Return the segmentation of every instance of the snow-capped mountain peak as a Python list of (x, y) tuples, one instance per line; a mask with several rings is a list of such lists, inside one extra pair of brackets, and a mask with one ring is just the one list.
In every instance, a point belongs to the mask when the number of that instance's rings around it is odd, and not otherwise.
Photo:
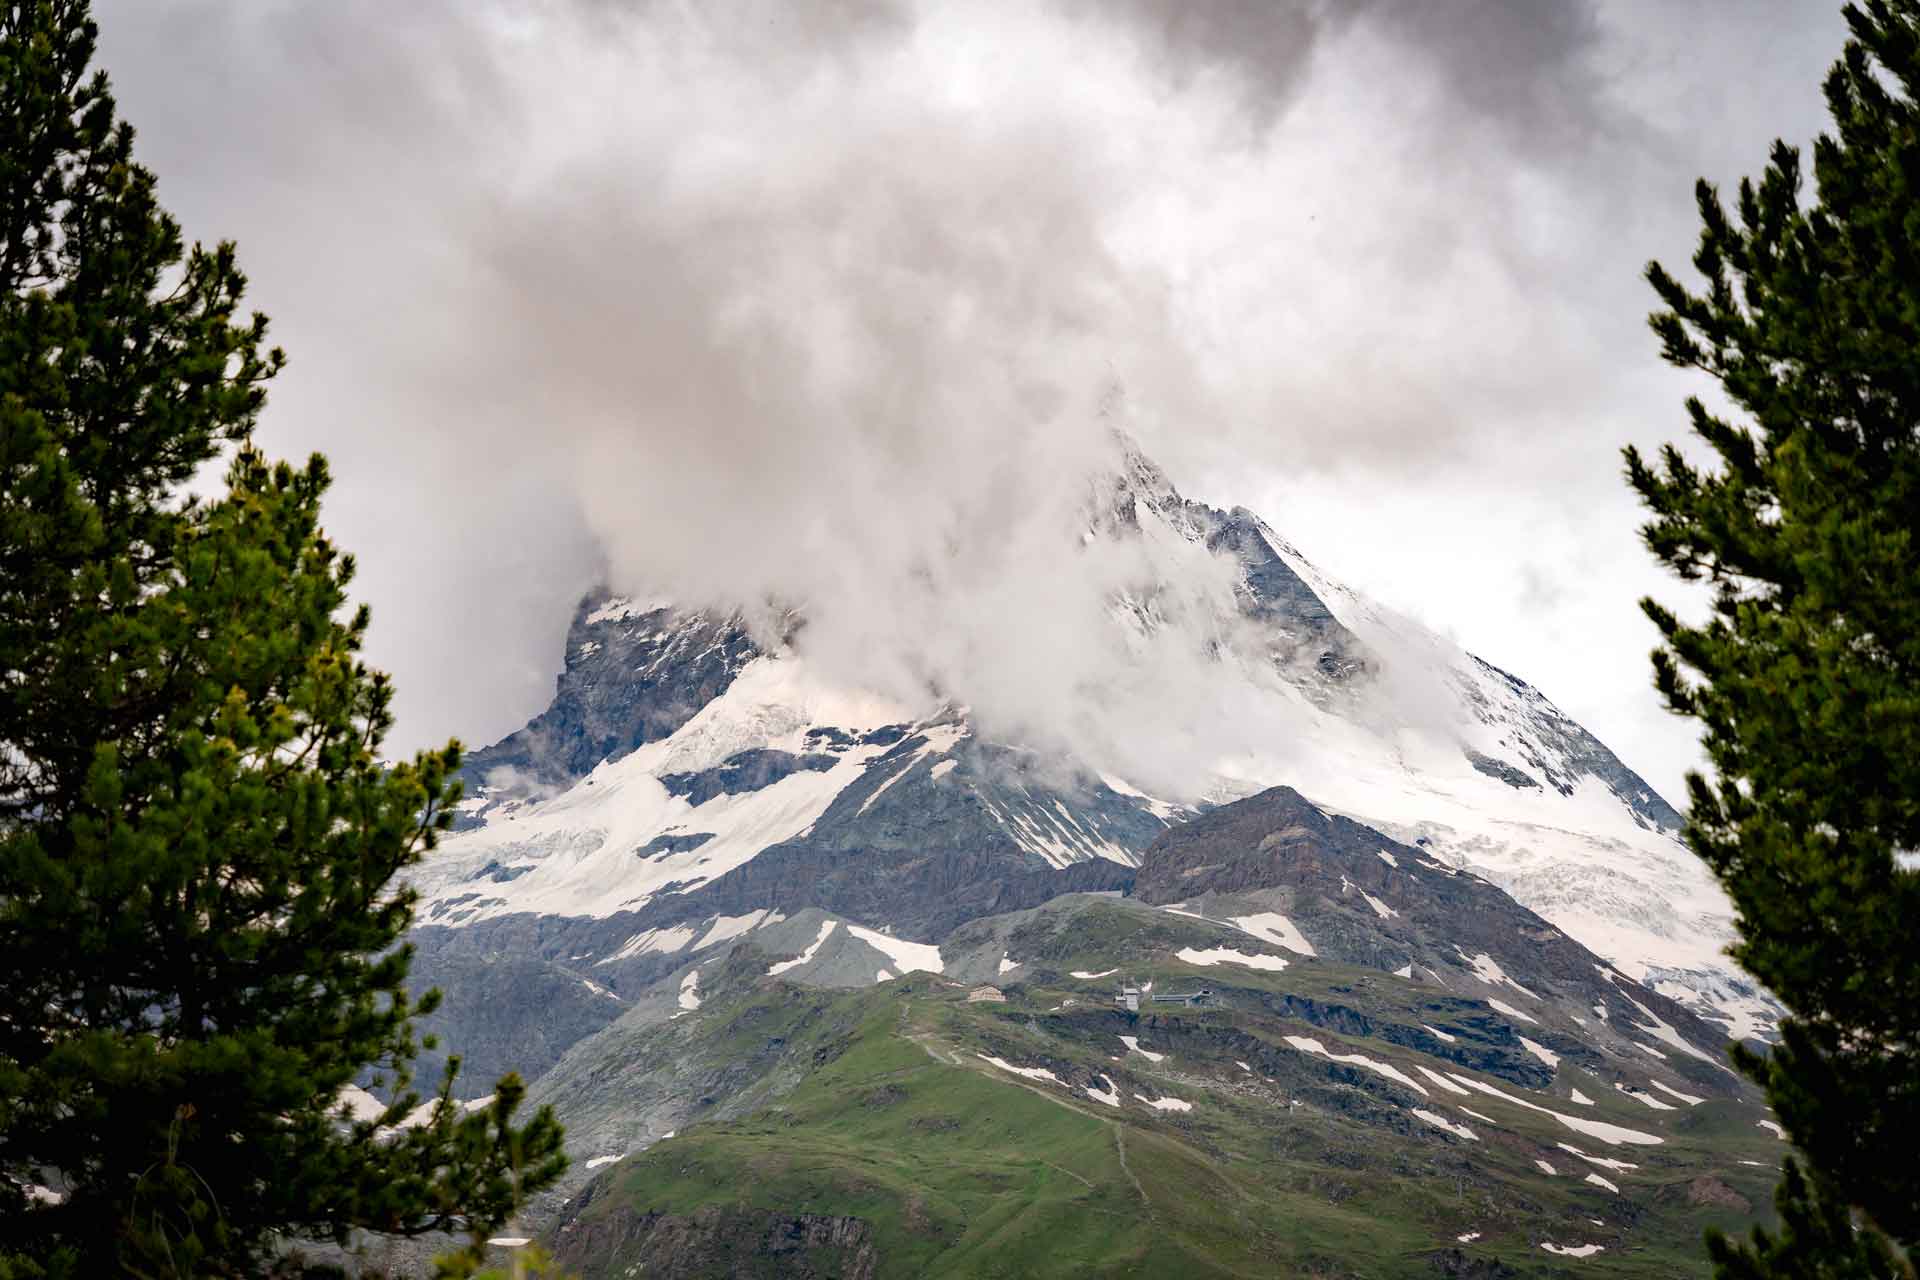
[(1080, 542), (1062, 553), (1108, 586), (1110, 635), (1098, 671), (1055, 673), (1076, 686), (1049, 724), (968, 711), (968, 688), (925, 689), (915, 701), (847, 679), (848, 663), (816, 663), (802, 621), (777, 646), (758, 641), (738, 615), (634, 596), (596, 595), (577, 610), (554, 703), (525, 729), (472, 758), (464, 826), (418, 874), (426, 924), (458, 927), (522, 917), (590, 922), (599, 947), (653, 937), (663, 962), (717, 919), (817, 907), (920, 941), (988, 910), (1036, 904), (1062, 888), (1125, 888), (1141, 853), (1159, 833), (1206, 806), (1280, 785), (1491, 882), (1618, 967), (1743, 1036), (1764, 1030), (1771, 1005), (1719, 952), (1729, 934), (1729, 909), (1710, 877), (1675, 838), (1680, 816), (1637, 775), (1537, 690), (1329, 578), (1253, 513), (1192, 502), (1132, 443), (1116, 435), (1110, 469), (1092, 479)]

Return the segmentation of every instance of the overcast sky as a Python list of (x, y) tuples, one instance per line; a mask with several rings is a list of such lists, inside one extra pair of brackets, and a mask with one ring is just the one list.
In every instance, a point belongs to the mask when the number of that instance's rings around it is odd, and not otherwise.
[[(1617, 450), (1677, 437), (1689, 382), (1658, 363), (1640, 267), (1654, 255), (1680, 269), (1694, 246), (1693, 180), (1757, 172), (1773, 137), (1804, 142), (1824, 124), (1818, 83), (1843, 39), (1836, 5), (1822, 0), (1074, 0), (948, 4), (885, 0), (690, 4), (630, 0), (99, 0), (103, 58), (165, 200), (194, 239), (232, 238), (290, 363), (273, 391), (261, 438), (278, 454), (325, 450), (336, 465), (329, 528), (363, 562), (358, 594), (374, 606), (373, 656), (399, 683), (399, 747), (500, 737), (545, 704), (573, 600), (598, 577), (833, 602), (849, 654), (901, 648), (956, 606), (1033, 626), (1058, 582), (1008, 568), (1033, 561), (1020, 511), (1043, 505), (1054, 477), (1086, 464), (1113, 409), (1191, 497), (1256, 509), (1324, 570), (1535, 683), (1674, 799), (1695, 749), (1650, 693), (1638, 596), (1679, 594), (1645, 560)], [(990, 632), (961, 627), (955, 649), (975, 652)]]

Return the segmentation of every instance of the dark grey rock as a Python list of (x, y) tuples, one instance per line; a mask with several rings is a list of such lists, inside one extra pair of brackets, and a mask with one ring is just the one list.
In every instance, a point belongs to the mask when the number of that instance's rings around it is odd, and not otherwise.
[(1468, 751), (1466, 755), (1472, 767), (1477, 771), (1517, 789), (1541, 789), (1541, 783), (1525, 772), (1505, 762), (1474, 751)]
[(714, 833), (706, 832), (672, 833), (657, 836), (635, 850), (638, 856), (647, 857), (659, 854), (673, 854), (695, 850), (714, 838)]
[(463, 1062), (456, 1095), (468, 1099), (488, 1094), (500, 1075), (514, 1070), (529, 1082), (553, 1066), (570, 1046), (620, 1015), (627, 1005), (604, 985), (555, 960), (529, 954), (491, 953), (417, 946), (408, 986), (416, 995), (437, 987), (444, 995), (439, 1009), (421, 1021), (421, 1032), (435, 1037), (439, 1044), (423, 1050), (415, 1066), (416, 1087), (427, 1094), (437, 1085), (449, 1055), (458, 1054)]
[[(672, 734), (729, 686), (742, 667), (760, 652), (738, 617), (664, 607), (589, 623), (588, 619), (609, 604), (609, 594), (600, 590), (580, 602), (568, 633), (566, 659), (550, 706), (521, 730), (469, 757), (463, 769), (468, 795), (533, 795), (572, 783), (597, 765)], [(462, 825), (471, 825), (477, 815), (472, 810), (462, 814)]]
[(1684, 824), (1684, 817), (1592, 734), (1554, 707), (1537, 689), (1517, 677), (1476, 657), (1472, 660), (1484, 671), (1502, 681), (1528, 704), (1531, 729), (1548, 743), (1549, 751), (1537, 754), (1531, 746), (1523, 748), (1528, 765), (1563, 795), (1571, 795), (1582, 777), (1595, 777), (1631, 810), (1639, 822), (1649, 829), (1678, 832)]
[(1337, 618), (1307, 582), (1287, 564), (1279, 549), (1286, 544), (1256, 516), (1242, 507), (1225, 511), (1183, 498), (1160, 469), (1130, 441), (1121, 436), (1123, 465), (1103, 498), (1097, 518), (1110, 529), (1139, 530), (1137, 506), (1147, 507), (1215, 552), (1229, 554), (1242, 564), (1242, 576), (1237, 593), (1242, 611), (1269, 631), (1275, 660), (1285, 674), (1298, 677), (1310, 670), (1337, 683), (1367, 669), (1364, 646)]
[(838, 763), (835, 755), (824, 753), (797, 754), (776, 749), (756, 748), (740, 752), (716, 766), (702, 771), (660, 775), (660, 781), (671, 794), (685, 797), (696, 807), (719, 795), (757, 791), (799, 771), (827, 771)]
[[(1414, 963), (1459, 989), (1475, 992), (1472, 958), (1485, 954), (1518, 986), (1580, 1014), (1596, 1005), (1607, 1008), (1610, 1024), (1635, 1025), (1645, 1021), (1627, 997), (1674, 1027), (1702, 1053), (1716, 1060), (1724, 1055), (1725, 1040), (1718, 1030), (1663, 994), (1612, 972), (1606, 962), (1486, 880), (1434, 864), (1416, 847), (1403, 845), (1362, 824), (1322, 812), (1290, 788), (1279, 787), (1216, 809), (1169, 830), (1147, 850), (1134, 885), (1137, 896), (1147, 904), (1220, 902), (1213, 914), (1251, 913), (1276, 900), (1323, 959), (1389, 971)], [(1535, 1076), (1506, 1020), (1480, 998), (1435, 1007), (1463, 1037), (1477, 1024), (1480, 1046), (1413, 1046), (1518, 1081)], [(1694, 1058), (1673, 1054), (1669, 1065), (1677, 1073), (1720, 1096), (1739, 1092), (1731, 1075)], [(1521, 1033), (1583, 1066), (1600, 1067), (1600, 1057), (1581, 1041), (1527, 1026)], [(1460, 1056), (1486, 1049), (1502, 1051), (1504, 1062)], [(1394, 914), (1384, 918), (1361, 894), (1369, 895)], [(1508, 1002), (1529, 1003), (1517, 993)]]

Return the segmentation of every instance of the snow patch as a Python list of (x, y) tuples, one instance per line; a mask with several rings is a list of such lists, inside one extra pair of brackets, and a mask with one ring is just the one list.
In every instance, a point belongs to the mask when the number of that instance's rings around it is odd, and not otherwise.
[(1783, 1127), (1774, 1121), (1768, 1120), (1757, 1121), (1757, 1126), (1773, 1133), (1776, 1138), (1782, 1141), (1787, 1141), (1788, 1139)]
[(1228, 923), (1251, 935), (1305, 957), (1315, 957), (1317, 953), (1311, 944), (1286, 916), (1272, 912), (1263, 912), (1245, 917), (1229, 918)]
[(1536, 1158), (1534, 1162), (1536, 1166), (1545, 1174), (1551, 1176), (1558, 1176), (1558, 1171), (1550, 1163), (1543, 1159)]
[(1616, 1082), (1615, 1086), (1617, 1090), (1655, 1110), (1666, 1111), (1672, 1111), (1677, 1109), (1671, 1104), (1660, 1100), (1649, 1094), (1628, 1088), (1625, 1084)]
[(1203, 967), (1224, 963), (1229, 963), (1251, 968), (1272, 971), (1284, 970), (1289, 963), (1285, 958), (1257, 953), (1246, 953), (1230, 948), (1213, 948), (1204, 950), (1184, 948), (1174, 954), (1176, 958), (1186, 963)]
[(861, 926), (848, 924), (847, 929), (849, 933), (888, 956), (894, 963), (893, 967), (902, 973), (919, 971), (941, 974), (944, 970), (939, 946), (932, 944), (913, 943)]
[(692, 947), (697, 951), (742, 935), (763, 925), (771, 925), (786, 919), (778, 910), (756, 909), (741, 916), (716, 916), (707, 930)]
[(1439, 1030), (1429, 1025), (1422, 1024), (1424, 1029), (1442, 1041), (1449, 1044), (1457, 1042), (1457, 1038), (1450, 1034)]
[(1497, 999), (1490, 998), (1487, 1002), (1491, 1008), (1507, 1016), (1521, 1020), (1531, 1024), (1537, 1025), (1537, 1019)]
[(1551, 1117), (1573, 1130), (1612, 1144), (1647, 1145), (1662, 1145), (1666, 1140), (1658, 1136), (1607, 1123), (1564, 1114), (1525, 1099), (1517, 1097), (1467, 1076), (1449, 1073), (1455, 1081), (1488, 1095)]
[(1149, 1107), (1159, 1110), (1173, 1112), (1189, 1112), (1193, 1109), (1190, 1103), (1173, 1097), (1166, 1097), (1158, 1099), (1151, 1099), (1141, 1095), (1135, 1095), (1136, 1099)]
[(612, 955), (598, 962), (602, 966), (640, 954), (658, 953), (663, 954), (684, 949), (695, 937), (695, 929), (683, 926), (676, 927), (651, 929), (631, 936), (621, 948)]
[(1116, 1108), (1121, 1106), (1121, 1101), (1117, 1088), (1112, 1080), (1104, 1074), (1098, 1078), (1106, 1083), (1106, 1091), (1097, 1090), (1090, 1085), (1085, 1087), (1084, 1091), (1095, 1100)]
[(968, 734), (962, 726), (951, 724), (930, 726), (921, 732), (925, 742), (895, 767), (893, 771), (863, 802), (856, 816), (863, 815), (891, 788), (910, 773), (923, 759), (930, 755), (947, 753)]
[(1445, 1075), (1422, 1064), (1415, 1064), (1415, 1068), (1439, 1086), (1458, 1095), (1471, 1096), (1471, 1091), (1449, 1079)]
[(1594, 1100), (1588, 1097), (1580, 1090), (1576, 1087), (1571, 1090), (1570, 1101), (1576, 1104), (1585, 1105), (1589, 1106), (1594, 1105)]
[(1117, 968), (1098, 972), (1080, 971), (1072, 971), (1070, 976), (1083, 980), (1093, 980), (1113, 975), (1118, 972)]
[(1374, 897), (1364, 889), (1360, 889), (1361, 896), (1381, 919), (1396, 918), (1399, 913), (1379, 899)]
[(1552, 1242), (1543, 1242), (1540, 1247), (1545, 1251), (1556, 1255), (1583, 1258), (1604, 1251), (1604, 1247), (1597, 1244), (1585, 1244), (1577, 1246), (1561, 1246)]
[(668, 602), (655, 600), (640, 600), (633, 597), (613, 597), (587, 614), (583, 622), (589, 626), (607, 622), (615, 622), (645, 615), (670, 606)]
[(585, 1162), (586, 1169), (592, 1169), (620, 1161), (625, 1157), (622, 1153), (612, 1155), (605, 1155), (591, 1158)]
[(1673, 1088), (1658, 1080), (1651, 1081), (1652, 1086), (1685, 1103), (1690, 1106), (1702, 1105), (1707, 1099), (1685, 1093)]
[(1521, 1044), (1526, 1051), (1541, 1061), (1550, 1068), (1556, 1069), (1560, 1060), (1560, 1056), (1528, 1038), (1518, 1037)]
[(1337, 1054), (1328, 1049), (1318, 1039), (1286, 1035), (1285, 1040), (1296, 1050), (1325, 1057), (1334, 1062), (1358, 1066), (1393, 1080), (1410, 1088), (1424, 1097), (1431, 1096), (1426, 1088), (1390, 1064), (1378, 1061), (1359, 1054)]
[(386, 1111), (386, 1105), (368, 1091), (356, 1085), (348, 1084), (342, 1088), (336, 1096), (336, 1107), (344, 1107), (350, 1120), (358, 1122), (376, 1120)]
[(1396, 859), (1392, 854), (1385, 850), (1378, 850), (1376, 855), (1390, 867), (1397, 868), (1399, 865)]
[(1589, 1155), (1578, 1148), (1566, 1143), (1558, 1143), (1559, 1148), (1586, 1162), (1614, 1172), (1619, 1172), (1638, 1169), (1636, 1163)]
[(1597, 1185), (1615, 1194), (1619, 1194), (1620, 1188), (1613, 1182), (1597, 1173), (1589, 1173), (1584, 1180), (1588, 1183)]
[(1487, 953), (1481, 952), (1469, 957), (1462, 949), (1456, 946), (1455, 952), (1465, 960), (1479, 979), (1490, 986), (1507, 985), (1531, 998), (1540, 999), (1535, 993), (1507, 975), (1498, 963)]
[(1139, 1054), (1154, 1062), (1163, 1061), (1166, 1055), (1145, 1049), (1140, 1046), (1136, 1037), (1129, 1035), (1123, 1035), (1118, 1037), (1130, 1052)]
[(767, 971), (767, 976), (776, 976), (808, 963), (814, 958), (820, 948), (837, 927), (838, 921), (828, 920), (823, 923), (815, 940), (799, 955), (789, 960), (775, 963)]
[(702, 1001), (699, 991), (699, 971), (696, 967), (686, 975), (680, 986), (678, 994), (678, 1003), (681, 1010), (692, 1011), (701, 1007)]
[(1455, 1123), (1436, 1113), (1422, 1109), (1413, 1109), (1412, 1114), (1425, 1122), (1467, 1140), (1478, 1141), (1478, 1137), (1469, 1127)]
[(999, 1058), (977, 1053), (975, 1056), (1004, 1071), (1024, 1078), (1047, 1081), (1056, 1084), (1064, 1084), (1047, 1068), (1024, 1068), (1014, 1066)]
[(1622, 993), (1624, 998), (1648, 1020), (1648, 1024), (1635, 1028), (1643, 1033), (1651, 1035), (1674, 1048), (1731, 1074), (1735, 1073), (1714, 1057), (1695, 1047), (1683, 1038), (1675, 1028), (1654, 1014), (1643, 1005)]

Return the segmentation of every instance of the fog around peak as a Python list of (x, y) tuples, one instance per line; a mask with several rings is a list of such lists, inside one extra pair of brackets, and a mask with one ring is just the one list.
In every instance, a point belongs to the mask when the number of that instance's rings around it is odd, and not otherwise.
[(1110, 610), (1152, 568), (1138, 548), (1083, 543), (1079, 526), (1118, 424), (1194, 498), (1256, 507), (1318, 563), (1536, 681), (1671, 793), (1692, 748), (1653, 706), (1632, 595), (1662, 585), (1635, 544), (1615, 450), (1679, 435), (1685, 381), (1657, 367), (1638, 266), (1691, 251), (1691, 179), (1751, 171), (1774, 132), (1802, 138), (1819, 126), (1817, 76), (1839, 47), (1839, 20), (1820, 5), (1482, 0), (1052, 3), (665, 4), (664, 0), (423, 0), (405, 5), (104, 0), (102, 53), (166, 202), (195, 238), (233, 238), (290, 360), (260, 434), (282, 454), (324, 448), (336, 462), (331, 531), (361, 556), (376, 659), (397, 675), (403, 748), (458, 734), (477, 744), (515, 727), (545, 700), (572, 602), (596, 581), (716, 603), (804, 602), (818, 662), (893, 690), (936, 687), (1026, 730), (1099, 722), (1176, 773), (1218, 687), (1204, 659), (1221, 583), (1217, 561), (1184, 563), (1186, 601), (1147, 665)]

